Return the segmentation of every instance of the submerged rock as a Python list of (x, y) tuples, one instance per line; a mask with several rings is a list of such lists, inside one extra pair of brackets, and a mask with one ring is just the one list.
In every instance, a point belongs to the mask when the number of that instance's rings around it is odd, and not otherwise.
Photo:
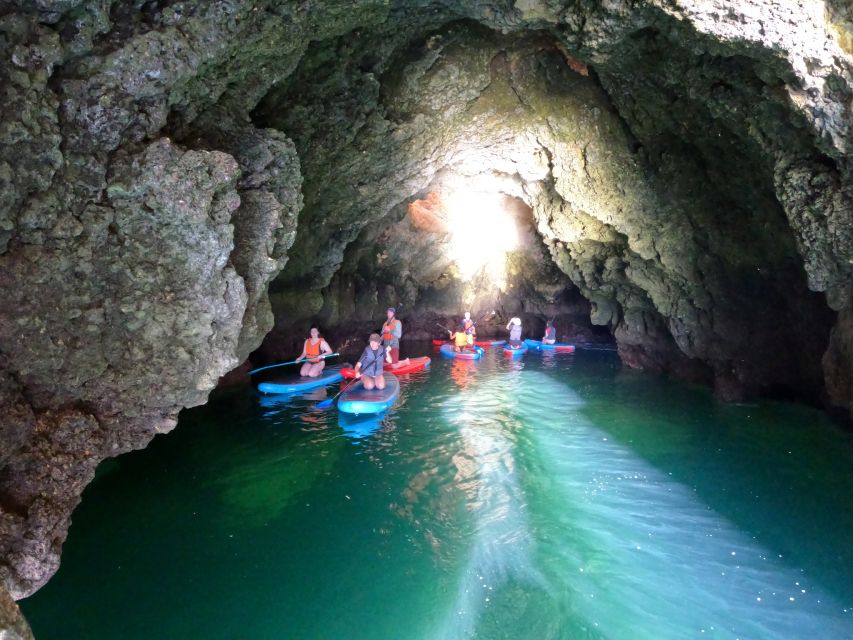
[[(436, 318), (464, 310), (497, 310), (494, 329), (505, 316), (522, 315), (532, 330), (553, 314), (566, 332), (583, 314), (613, 334), (625, 364), (712, 383), (722, 399), (772, 392), (826, 401), (845, 411), (853, 411), (853, 266), (852, 73), (850, 10), (838, 1), (792, 7), (769, 0), (730, 3), (725, 12), (709, 1), (583, 3), (518, 1), (296, 3), (278, 0), (125, 4), (92, 0), (14, 0), (0, 10), (0, 406), (0, 580), (16, 599), (38, 589), (57, 567), (71, 512), (100, 460), (145, 445), (157, 433), (171, 430), (181, 408), (202, 403), (219, 378), (242, 363), (275, 324), (276, 340), (315, 319), (343, 331), (371, 327), (387, 304), (401, 304), (412, 334), (427, 336)], [(496, 211), (518, 234), (491, 271), (470, 272), (456, 232), (472, 236), (471, 248), (503, 239), (466, 230), (466, 216), (476, 213), (481, 229), (498, 223), (485, 214)], [(452, 204), (466, 190), (489, 195), (488, 204)]]

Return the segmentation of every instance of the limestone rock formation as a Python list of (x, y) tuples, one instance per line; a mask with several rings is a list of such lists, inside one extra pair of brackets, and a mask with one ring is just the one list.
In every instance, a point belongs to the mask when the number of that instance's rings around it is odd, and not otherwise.
[(33, 636), (26, 621), (15, 603), (4, 589), (0, 586), (0, 638), (7, 640), (32, 640)]
[[(339, 327), (360, 328), (391, 302), (428, 319), (469, 304), (537, 318), (553, 312), (572, 319), (582, 312), (613, 333), (625, 364), (709, 381), (724, 398), (772, 392), (826, 400), (846, 412), (853, 410), (853, 168), (853, 51), (850, 7), (839, 0), (793, 5), (772, 0), (573, 3), (556, 0), (366, 0), (304, 3), (287, 0), (153, 2), (105, 0), (0, 0), (0, 580), (16, 599), (38, 589), (56, 568), (72, 510), (100, 460), (145, 444), (174, 425), (180, 408), (204, 402), (219, 377), (242, 363), (275, 323), (278, 336), (314, 316)], [(493, 199), (467, 209), (503, 210), (520, 235), (494, 278), (466, 277), (453, 232), (464, 226), (451, 200), (468, 187)]]

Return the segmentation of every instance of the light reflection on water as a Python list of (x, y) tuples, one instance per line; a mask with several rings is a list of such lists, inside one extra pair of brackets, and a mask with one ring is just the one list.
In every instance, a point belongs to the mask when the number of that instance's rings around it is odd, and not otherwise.
[(513, 361), (496, 349), (479, 362), (434, 359), (431, 371), (403, 377), (400, 406), (386, 416), (354, 418), (314, 406), (338, 391), (337, 385), (288, 399), (236, 393), (184, 414), (179, 428), (144, 451), (122, 457), (89, 488), (74, 521), (59, 573), (46, 588), (22, 604), (40, 638), (281, 638), (422, 639), (726, 638), (779, 639), (852, 638), (849, 609), (853, 595), (853, 517), (847, 504), (853, 491), (851, 443), (814, 410), (770, 403), (720, 407), (704, 391), (634, 373), (620, 373), (612, 353), (529, 354)]

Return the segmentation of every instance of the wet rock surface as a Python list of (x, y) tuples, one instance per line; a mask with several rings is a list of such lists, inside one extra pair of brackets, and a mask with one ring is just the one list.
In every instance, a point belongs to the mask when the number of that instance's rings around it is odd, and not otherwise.
[[(574, 4), (533, 0), (301, 3), (272, 0), (162, 3), (99, 0), (0, 1), (0, 436), (0, 580), (16, 599), (36, 590), (55, 571), (71, 513), (100, 460), (145, 445), (155, 434), (173, 428), (180, 408), (202, 403), (221, 376), (238, 367), (271, 330), (263, 353), (276, 355), (286, 338), (316, 319), (343, 337), (373, 328), (388, 304), (397, 304), (412, 336), (430, 336), (436, 321), (464, 310), (496, 312), (485, 328), (496, 332), (509, 315), (522, 315), (532, 332), (554, 316), (562, 337), (598, 339), (584, 318), (612, 333), (626, 365), (708, 381), (725, 400), (766, 393), (817, 399), (848, 412), (853, 408), (853, 261), (851, 14), (845, 3), (830, 0), (825, 13), (770, 0)], [(497, 274), (465, 277), (455, 233), (466, 226), (454, 213), (453, 195), (467, 188), (499, 198), (467, 209), (501, 208), (518, 233)]]
[(0, 636), (6, 640), (32, 640), (33, 636), (31, 631), (26, 621), (15, 603), (4, 589), (0, 586)]

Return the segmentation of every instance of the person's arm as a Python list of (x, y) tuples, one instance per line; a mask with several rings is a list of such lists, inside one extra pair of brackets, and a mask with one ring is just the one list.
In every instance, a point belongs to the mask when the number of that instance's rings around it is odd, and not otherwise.
[(392, 348), (390, 347), (386, 347), (385, 352), (385, 360), (390, 364), (392, 364), (391, 350)]
[(506, 331), (507, 330), (509, 331), (511, 327), (512, 323), (510, 322), (509, 322), (506, 327)]
[(324, 340), (322, 340), (321, 343), (321, 354), (328, 354), (333, 352), (331, 348), (328, 343)]
[(356, 378), (361, 377), (361, 369), (363, 365), (363, 362), (366, 356), (365, 352), (363, 352), (355, 366), (355, 374)]
[(395, 325), (392, 331), (392, 335), (398, 340), (401, 338), (402, 334), (402, 323), (398, 320), (395, 324)]

